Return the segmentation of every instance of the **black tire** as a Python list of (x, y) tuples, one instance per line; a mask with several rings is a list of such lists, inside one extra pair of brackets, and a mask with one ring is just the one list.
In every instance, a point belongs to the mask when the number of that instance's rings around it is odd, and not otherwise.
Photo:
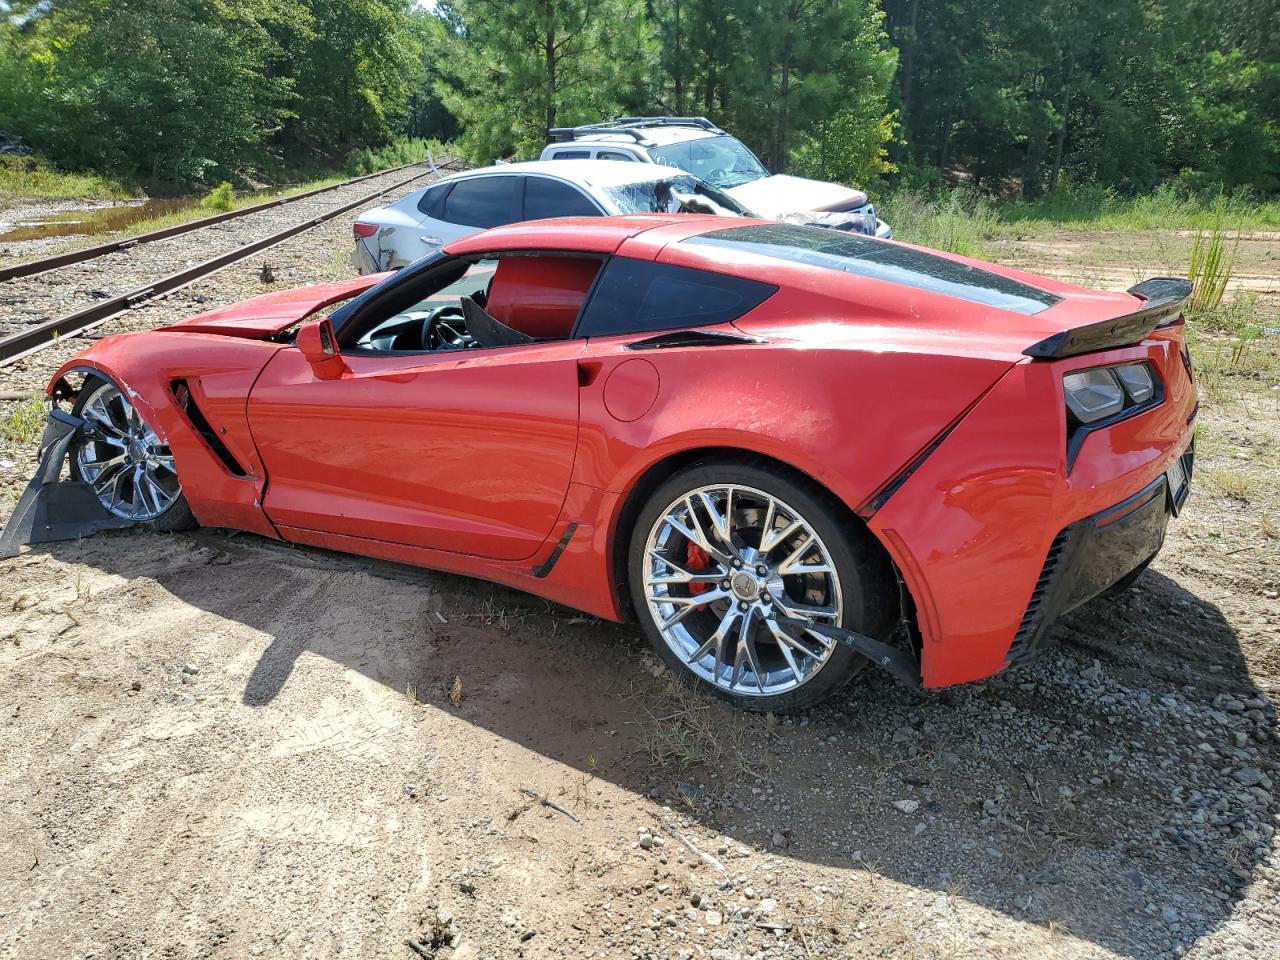
[[(157, 532), (175, 532), (197, 528), (198, 524), (191, 511), (184, 493), (179, 493), (170, 506), (152, 520), (133, 521), (136, 527)], [(89, 377), (82, 385), (72, 409), (73, 414), (79, 416), (94, 392), (104, 384), (110, 384), (119, 390), (119, 385), (104, 377)], [(77, 448), (72, 446), (68, 456), (71, 479), (78, 481), (84, 480), (75, 455)]]
[(877, 541), (837, 500), (808, 478), (770, 461), (743, 458), (699, 462), (678, 471), (656, 488), (641, 508), (632, 529), (628, 554), (628, 578), (634, 609), (645, 634), (666, 666), (718, 697), (746, 710), (781, 713), (803, 710), (831, 696), (868, 665), (866, 659), (843, 645), (837, 645), (824, 665), (790, 692), (773, 695), (738, 695), (699, 677), (665, 641), (646, 600), (643, 567), (649, 535), (668, 506), (686, 493), (712, 484), (732, 484), (755, 488), (788, 504), (805, 520), (824, 543), (837, 572), (843, 599), (840, 626), (887, 641), (899, 616), (898, 596), (889, 560)]

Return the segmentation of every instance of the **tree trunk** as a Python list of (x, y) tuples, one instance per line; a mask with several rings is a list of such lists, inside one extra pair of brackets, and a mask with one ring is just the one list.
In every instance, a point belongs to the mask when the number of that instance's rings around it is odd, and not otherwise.
[(949, 104), (944, 115), (942, 134), (938, 165), (940, 173), (945, 174), (946, 165), (949, 159), (950, 141), (953, 125), (952, 115), (954, 106)]
[(675, 106), (677, 115), (684, 115), (685, 109), (685, 91), (684, 84), (680, 8), (680, 0), (674, 0), (675, 54), (673, 76), (674, 84)]
[(554, 21), (551, 15), (549, 3), (544, 3), (544, 9), (547, 13), (547, 22), (544, 40), (544, 49), (546, 73), (545, 102), (545, 121), (544, 140), (550, 140), (550, 131), (556, 124), (557, 107), (556, 100), (557, 83), (556, 70), (556, 37)]
[(904, 134), (909, 141), (909, 123), (911, 99), (914, 75), (914, 56), (917, 44), (916, 34), (919, 8), (919, 0), (912, 0), (910, 13), (909, 42), (904, 46), (901, 73), (900, 96), (900, 123)]
[(1073, 90), (1069, 81), (1064, 92), (1062, 111), (1062, 118), (1055, 136), (1054, 158), (1052, 166), (1049, 188), (1051, 193), (1056, 189), (1059, 179), (1064, 151), (1065, 141), (1067, 137), (1069, 120), (1069, 113)]
[(773, 149), (773, 158), (768, 168), (776, 171), (784, 169), (788, 137), (788, 101), (791, 71), (791, 61), (790, 46), (788, 45), (784, 53), (779, 88), (778, 114)]

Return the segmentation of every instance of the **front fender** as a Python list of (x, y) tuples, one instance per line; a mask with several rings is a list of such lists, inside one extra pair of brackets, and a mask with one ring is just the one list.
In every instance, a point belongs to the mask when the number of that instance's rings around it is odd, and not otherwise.
[[(238, 528), (276, 538), (277, 534), (259, 507), (266, 476), (249, 432), (245, 411), (248, 392), (268, 359), (282, 346), (276, 343), (199, 334), (153, 331), (105, 338), (65, 363), (53, 376), (45, 392), (53, 400), (72, 400), (74, 375), (95, 375), (113, 380), (171, 449), (183, 490), (195, 518), (202, 525)], [(215, 438), (230, 452), (239, 470), (229, 468), (174, 396), (173, 383), (185, 381), (193, 401)]]

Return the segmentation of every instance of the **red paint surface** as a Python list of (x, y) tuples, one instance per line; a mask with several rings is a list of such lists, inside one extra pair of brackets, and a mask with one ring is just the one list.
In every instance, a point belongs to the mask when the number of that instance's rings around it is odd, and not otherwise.
[(508, 326), (536, 339), (563, 339), (569, 336), (587, 293), (603, 262), (596, 258), (556, 257), (552, 258), (512, 257), (500, 260), (491, 284), (489, 298), (485, 308), (489, 314)]
[(618, 421), (631, 422), (640, 418), (651, 409), (658, 396), (660, 385), (660, 377), (654, 365), (647, 360), (638, 358), (624, 361), (614, 366), (605, 383), (603, 401), (608, 413)]
[[(294, 347), (264, 339), (380, 280), (376, 277), (260, 297), (159, 331), (100, 340), (66, 366), (97, 368), (123, 385), (171, 445), (187, 496), (200, 523), (225, 526), (497, 580), (604, 617), (620, 617), (622, 572), (613, 567), (625, 501), (638, 482), (672, 456), (711, 447), (753, 451), (790, 465), (822, 484), (853, 511), (862, 508), (951, 423), (955, 429), (868, 523), (896, 562), (912, 594), (924, 638), (923, 673), (929, 687), (976, 679), (1000, 670), (1051, 540), (1064, 526), (1123, 500), (1160, 474), (1189, 443), (1195, 394), (1180, 360), (1181, 327), (1165, 329), (1140, 345), (1057, 362), (1028, 361), (1020, 351), (1051, 333), (1133, 311), (1141, 302), (1130, 295), (1089, 291), (988, 264), (978, 265), (1055, 292), (1064, 302), (1030, 317), (842, 273), (677, 242), (725, 224), (718, 218), (654, 216), (542, 222), (479, 233), (446, 248), (452, 254), (551, 251), (633, 256), (765, 279), (780, 291), (733, 325), (766, 343), (632, 352), (624, 348), (643, 334), (436, 354), (343, 354), (326, 373)], [(1088, 437), (1068, 477), (1061, 375), (1072, 368), (1149, 358), (1166, 386), (1162, 405)], [(585, 258), (527, 259), (494, 282), (491, 310), (559, 330), (589, 281)], [(185, 378), (206, 416), (249, 475), (235, 478), (215, 457), (175, 403), (167, 384)], [(571, 522), (578, 529), (547, 577), (534, 576)]]

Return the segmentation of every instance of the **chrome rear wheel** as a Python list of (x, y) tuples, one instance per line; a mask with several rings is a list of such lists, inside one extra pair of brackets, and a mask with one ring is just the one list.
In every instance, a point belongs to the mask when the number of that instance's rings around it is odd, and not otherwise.
[(784, 621), (793, 619), (840, 625), (845, 604), (837, 562), (813, 521), (781, 497), (749, 484), (713, 483), (696, 486), (669, 503), (650, 525), (641, 560), (643, 597), (654, 627), (671, 654), (698, 678), (730, 698), (774, 698), (795, 693), (827, 666), (838, 647), (831, 639)]
[(181, 496), (181, 488), (170, 451), (134, 406), (112, 382), (100, 382), (78, 406), (78, 413), (94, 430), (92, 437), (74, 449), (73, 456), (75, 474), (90, 486), (107, 512), (123, 519), (139, 522), (153, 522), (171, 509)]

